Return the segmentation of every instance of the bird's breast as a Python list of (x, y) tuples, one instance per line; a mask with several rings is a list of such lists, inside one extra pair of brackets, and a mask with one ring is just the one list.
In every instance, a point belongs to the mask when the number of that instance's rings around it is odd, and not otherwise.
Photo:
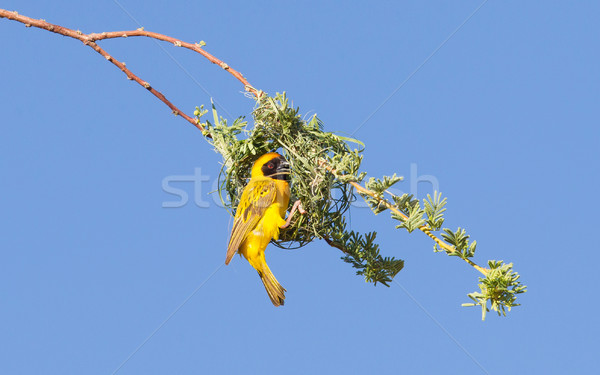
[(275, 180), (276, 187), (277, 191), (277, 195), (276, 200), (273, 204), (279, 204), (279, 212), (281, 217), (284, 218), (289, 204), (290, 196), (290, 190), (289, 183), (285, 181), (281, 180)]

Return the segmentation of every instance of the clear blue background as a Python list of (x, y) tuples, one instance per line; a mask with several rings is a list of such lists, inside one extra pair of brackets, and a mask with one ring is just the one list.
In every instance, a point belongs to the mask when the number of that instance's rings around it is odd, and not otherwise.
[[(513, 262), (529, 291), (506, 319), (492, 314), (482, 323), (479, 309), (460, 306), (476, 288), (478, 273), (460, 260), (432, 252), (432, 241), (422, 234), (395, 230), (387, 215), (373, 216), (367, 208), (352, 209), (352, 229), (378, 232), (383, 253), (406, 259), (406, 267), (395, 279), (472, 357), (468, 356), (396, 283), (389, 288), (366, 284), (340, 257), (340, 252), (319, 241), (295, 252), (269, 247), (268, 262), (288, 292), (285, 308), (273, 308), (254, 270), (240, 258), (222, 268), (231, 219), (207, 194), (218, 174), (220, 160), (193, 126), (172, 115), (166, 106), (78, 41), (0, 18), (0, 207), (0, 374), (112, 374), (213, 272), (217, 272), (119, 370), (118, 374), (279, 373), (423, 373), (593, 373), (597, 368), (599, 326), (597, 316), (598, 213), (600, 42), (598, 2), (489, 1), (355, 134), (355, 130), (482, 2), (476, 1), (446, 2), (233, 2), (205, 1), (164, 3), (118, 0), (143, 27), (192, 42), (205, 40), (207, 50), (242, 72), (257, 87), (270, 93), (286, 91), (303, 113), (317, 113), (329, 129), (366, 142), (364, 170), (374, 177), (397, 172), (407, 177), (397, 189), (410, 191), (410, 163), (416, 163), (419, 175), (433, 175), (448, 198), (447, 226), (464, 226), (479, 244), (476, 261), (484, 265), (489, 258)], [(161, 44), (192, 76), (193, 80), (153, 41), (142, 37), (100, 42), (103, 47), (188, 113), (215, 98), (224, 117), (248, 116), (254, 103), (243, 96), (240, 83), (193, 52)], [(90, 2), (3, 1), (2, 7), (85, 32), (128, 30), (140, 27), (113, 0)], [(209, 178), (200, 195), (211, 207), (162, 208), (163, 203), (177, 199), (162, 190), (162, 180), (171, 175), (192, 175), (197, 167)], [(431, 193), (431, 184), (419, 183), (419, 196)], [(191, 182), (173, 184), (194, 196)]]

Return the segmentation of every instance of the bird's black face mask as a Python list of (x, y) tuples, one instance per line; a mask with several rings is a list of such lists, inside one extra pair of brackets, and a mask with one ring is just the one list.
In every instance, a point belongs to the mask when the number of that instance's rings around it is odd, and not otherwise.
[(282, 157), (278, 157), (269, 161), (263, 165), (261, 169), (264, 176), (279, 180), (290, 181), (290, 176), (291, 170), (289, 162)]

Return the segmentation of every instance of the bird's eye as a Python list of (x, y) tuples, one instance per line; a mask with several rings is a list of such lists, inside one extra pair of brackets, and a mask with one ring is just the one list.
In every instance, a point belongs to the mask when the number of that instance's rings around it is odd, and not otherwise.
[(270, 162), (267, 164), (267, 166), (269, 169), (273, 169), (274, 168), (274, 164)]

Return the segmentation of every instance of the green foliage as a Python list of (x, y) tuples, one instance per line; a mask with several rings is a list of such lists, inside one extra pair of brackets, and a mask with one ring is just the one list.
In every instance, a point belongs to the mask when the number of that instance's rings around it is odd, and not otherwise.
[[(298, 109), (291, 106), (285, 93), (270, 97), (261, 93), (253, 113), (254, 126), (250, 128), (244, 118), (238, 118), (229, 125), (212, 106), (212, 121), (203, 118), (209, 111), (200, 106), (194, 114), (205, 129), (204, 134), (223, 159), (219, 182), (219, 194), (224, 205), (234, 214), (241, 193), (249, 178), (251, 165), (263, 153), (280, 150), (292, 166), (291, 187), (291, 204), (299, 198), (307, 214), (295, 215), (289, 227), (281, 231), (280, 238), (274, 245), (284, 248), (299, 248), (316, 239), (322, 239), (344, 253), (343, 260), (352, 265), (367, 282), (380, 283), (387, 286), (404, 266), (404, 260), (381, 256), (379, 246), (375, 244), (376, 232), (361, 234), (346, 228), (346, 214), (355, 197), (351, 184), (362, 182), (367, 173), (359, 172), (363, 144), (359, 141), (324, 131), (322, 122), (314, 115), (307, 122), (301, 118)], [(421, 230), (435, 241), (434, 252), (445, 251), (448, 255), (459, 257), (486, 275), (480, 279), (480, 291), (467, 295), (475, 302), (464, 306), (481, 305), (485, 316), (488, 300), (492, 310), (504, 315), (516, 304), (516, 294), (526, 292), (526, 287), (520, 284), (518, 274), (512, 271), (512, 265), (489, 260), (489, 271), (478, 266), (471, 259), (475, 253), (477, 241), (470, 241), (465, 229), (459, 228), (455, 231), (443, 227), (447, 200), (438, 192), (420, 201), (410, 194), (394, 195), (388, 190), (403, 178), (394, 174), (381, 179), (370, 178), (359, 192), (376, 214), (391, 209), (391, 218), (400, 222), (395, 228), (403, 228), (410, 232)]]
[(502, 261), (488, 260), (489, 272), (485, 278), (479, 278), (479, 284), (480, 292), (474, 292), (467, 295), (475, 302), (462, 304), (462, 306), (482, 306), (482, 320), (485, 320), (486, 313), (490, 311), (486, 303), (490, 300), (490, 308), (498, 313), (499, 316), (503, 315), (506, 316), (506, 311), (510, 311), (512, 307), (521, 305), (516, 303), (516, 295), (522, 293), (526, 292), (526, 286), (520, 283), (518, 273), (512, 271), (513, 263), (506, 264)]
[(397, 215), (398, 214), (391, 216), (398, 220), (403, 222), (395, 228), (404, 228), (410, 233), (424, 225), (426, 221), (423, 216), (425, 212), (420, 206), (419, 200), (416, 200), (414, 204), (407, 207), (406, 214), (407, 218)]
[(375, 214), (385, 211), (387, 207), (383, 198), (385, 192), (392, 186), (396, 183), (403, 180), (403, 176), (398, 176), (397, 177), (395, 173), (392, 177), (384, 176), (382, 180), (371, 177), (365, 184), (365, 187), (375, 193), (376, 197), (371, 196), (362, 194), (363, 197), (369, 205)]
[(434, 231), (436, 231), (440, 229), (444, 222), (443, 214), (447, 209), (443, 207), (446, 205), (446, 197), (441, 201), (441, 193), (434, 190), (434, 195), (433, 199), (428, 193), (427, 198), (424, 202), (425, 213), (427, 217), (426, 222), (429, 227)]
[[(409, 233), (417, 229), (423, 229), (427, 233), (432, 233), (440, 230), (444, 222), (444, 215), (447, 198), (441, 198), (441, 193), (437, 192), (423, 200), (423, 209), (419, 200), (408, 194), (397, 196), (386, 190), (398, 180), (395, 175), (391, 177), (384, 176), (382, 180), (371, 178), (366, 186), (375, 194), (371, 196), (367, 194), (361, 194), (369, 204), (375, 215), (389, 208), (393, 208), (391, 215), (392, 219), (402, 222), (395, 228), (405, 228)], [(510, 311), (512, 306), (516, 306), (516, 294), (526, 292), (526, 286), (520, 284), (518, 274), (512, 271), (512, 264), (507, 265), (502, 262), (489, 261), (490, 270), (482, 270), (487, 273), (485, 278), (480, 278), (479, 287), (481, 291), (467, 295), (476, 302), (472, 304), (464, 304), (463, 306), (481, 305), (483, 310), (483, 319), (489, 310), (486, 305), (490, 300), (492, 310), (497, 311), (499, 315), (506, 315), (506, 310)], [(441, 248), (437, 242), (433, 245), (435, 252), (445, 251), (449, 256), (456, 256), (475, 266), (470, 258), (474, 257), (477, 245), (476, 241), (469, 242), (470, 237), (463, 228), (459, 227), (456, 232), (444, 227), (440, 235), (448, 246)], [(386, 200), (384, 196), (384, 192), (391, 196), (392, 201)]]
[(476, 249), (476, 240), (469, 244), (469, 235), (467, 235), (465, 229), (461, 229), (460, 226), (456, 232), (452, 232), (450, 229), (446, 228), (443, 229), (444, 233), (441, 234), (442, 238), (448, 243), (454, 247), (455, 251), (451, 252), (447, 251), (448, 255), (453, 256), (458, 256), (464, 259), (473, 257)]
[(342, 259), (357, 269), (357, 275), (363, 275), (366, 282), (379, 283), (389, 287), (389, 283), (404, 266), (404, 261), (390, 257), (383, 257), (380, 255), (379, 246), (374, 243), (376, 236), (376, 232), (368, 233), (364, 235), (359, 234), (353, 231), (346, 231), (344, 221), (344, 231), (336, 233), (332, 239), (326, 239), (329, 244), (342, 250), (346, 254)]
[(398, 196), (391, 194), (393, 201), (393, 206), (402, 212), (406, 213), (416, 205), (420, 202), (411, 194), (403, 194), (402, 196)]
[(315, 239), (324, 239), (345, 253), (343, 259), (351, 263), (367, 281), (386, 285), (402, 269), (403, 261), (380, 256), (379, 248), (374, 242), (375, 234), (361, 235), (347, 229), (344, 218), (355, 197), (348, 183), (352, 181), (359, 182), (366, 176), (358, 171), (362, 160), (361, 150), (349, 147), (352, 143), (362, 148), (363, 144), (355, 140), (324, 131), (322, 122), (314, 115), (307, 122), (300, 117), (298, 109), (292, 108), (285, 94), (277, 94), (274, 98), (262, 95), (253, 113), (254, 127), (249, 129), (246, 122), (241, 118), (228, 125), (226, 120), (218, 116), (213, 105), (212, 121), (202, 118), (208, 112), (201, 107), (196, 110), (195, 114), (212, 138), (208, 140), (223, 157), (219, 192), (224, 205), (234, 212), (243, 188), (247, 184), (252, 163), (263, 153), (279, 150), (291, 164), (293, 172), (291, 184), (292, 202), (299, 199), (307, 213), (303, 215), (295, 215), (290, 226), (281, 232), (280, 239), (274, 245), (285, 248), (297, 248), (305, 245)]

